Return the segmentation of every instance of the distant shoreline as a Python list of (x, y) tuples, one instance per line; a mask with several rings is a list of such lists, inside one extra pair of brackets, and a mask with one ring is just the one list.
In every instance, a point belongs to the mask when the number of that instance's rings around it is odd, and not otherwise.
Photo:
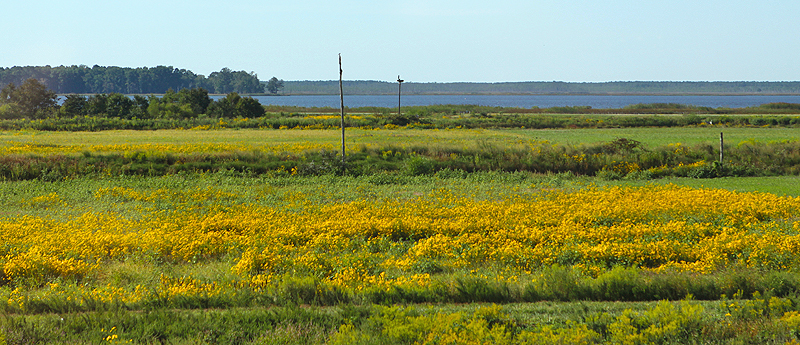
[[(613, 97), (650, 96), (727, 96), (733, 97), (740, 96), (762, 96), (766, 97), (775, 96), (800, 96), (800, 93), (580, 93), (407, 93), (403, 92), (401, 96), (523, 96), (527, 97), (534, 96), (609, 96)], [(253, 93), (239, 93), (240, 96), (251, 97), (292, 97), (315, 96), (339, 96), (338, 93), (290, 93), (285, 94)], [(345, 92), (344, 96), (397, 96), (397, 93), (349, 93)], [(151, 93), (147, 94), (133, 93), (131, 94), (122, 94), (129, 97), (138, 96), (155, 96), (160, 97), (164, 95), (163, 93)], [(94, 95), (93, 93), (58, 93), (57, 97), (65, 97), (69, 95), (79, 95), (88, 97)], [(211, 93), (207, 94), (212, 97), (224, 97), (228, 94)]]
[[(244, 95), (267, 96), (276, 89), (266, 89), (269, 81), (259, 80), (255, 74), (225, 68), (206, 77), (187, 70), (166, 66), (134, 68), (125, 67), (73, 65), (69, 66), (16, 66), (9, 68), (0, 67), (0, 88), (11, 83), (20, 85), (29, 78), (37, 79), (58, 94), (99, 94), (103, 93), (140, 94), (162, 94), (172, 90), (176, 91), (186, 88), (202, 88), (214, 94), (234, 91)], [(617, 81), (595, 82), (533, 81), (501, 82), (417, 82), (407, 79), (402, 85), (402, 95), (518, 95), (569, 96), (573, 95), (590, 96), (747, 96), (761, 95), (774, 96), (789, 96), (800, 95), (800, 81)], [(281, 95), (339, 95), (339, 80), (279, 80), (281, 85), (277, 89)], [(392, 81), (368, 80), (343, 80), (343, 87), (346, 95), (397, 95), (399, 83)]]
[[(402, 92), (403, 96), (466, 96), (800, 96), (800, 92), (796, 93), (685, 93), (687, 92), (679, 93), (408, 93)], [(289, 93), (285, 94), (274, 95), (266, 94), (252, 94), (258, 96), (323, 96), (340, 95), (337, 93)], [(351, 95), (368, 96), (386, 96), (397, 95), (397, 93), (349, 93), (345, 92), (345, 96)], [(223, 94), (209, 94), (211, 95), (224, 96)]]
[[(623, 82), (583, 83), (560, 82), (511, 82), (489, 83), (423, 83), (409, 82), (403, 83), (401, 91), (403, 95), (480, 95), (569, 96), (573, 95), (582, 96), (754, 96), (760, 95), (769, 96), (789, 96), (800, 95), (800, 82), (795, 81), (789, 82), (663, 82), (645, 81)], [(288, 95), (339, 95), (338, 81), (285, 81), (281, 94)], [(346, 95), (397, 95), (399, 85), (395, 82), (375, 81), (343, 81), (343, 87)]]

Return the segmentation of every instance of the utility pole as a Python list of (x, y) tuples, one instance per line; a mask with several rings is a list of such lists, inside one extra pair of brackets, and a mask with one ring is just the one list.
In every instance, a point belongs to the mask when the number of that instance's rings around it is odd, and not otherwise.
[(401, 95), (401, 85), (404, 80), (400, 79), (400, 77), (398, 74), (398, 80), (397, 78), (398, 86), (398, 117), (401, 113), (400, 99)]
[(341, 55), (339, 52), (339, 79), (340, 99), (341, 121), (341, 156), (342, 168), (345, 169), (345, 114), (343, 98), (342, 75), (342, 68)]

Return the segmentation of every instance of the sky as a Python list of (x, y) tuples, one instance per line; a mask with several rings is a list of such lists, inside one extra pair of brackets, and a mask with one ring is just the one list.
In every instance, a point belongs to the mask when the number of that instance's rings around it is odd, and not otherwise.
[(407, 82), (482, 82), (537, 81), (596, 82), (619, 81), (800, 81), (800, 19), (800, 0), (719, 1), (577, 0), (546, 1), (532, 0), (453, 1), (429, 0), (357, 1), (314, 0), (254, 1), (169, 1), (21, 1), (3, 0), (3, 18), (0, 22), (0, 67), (71, 65), (137, 67), (171, 66), (206, 75), (226, 67), (256, 73), (261, 81), (274, 77), (285, 80), (338, 80), (338, 53), (342, 57), (343, 79), (395, 81), (398, 75)]

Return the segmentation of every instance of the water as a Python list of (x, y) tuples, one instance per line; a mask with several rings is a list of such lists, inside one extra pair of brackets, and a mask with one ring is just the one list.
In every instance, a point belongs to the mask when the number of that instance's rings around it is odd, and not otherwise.
[[(719, 108), (741, 108), (776, 102), (800, 103), (800, 96), (761, 96), (757, 95), (715, 96), (628, 96), (570, 95), (402, 95), (401, 100), (401, 106), (419, 106), (443, 104), (462, 104), (505, 107), (530, 108), (535, 107), (546, 108), (560, 106), (590, 106), (594, 108), (622, 108), (628, 105), (643, 103), (672, 103)], [(254, 96), (260, 103), (266, 105), (278, 105), (308, 107), (327, 107), (338, 108), (340, 104), (339, 95), (304, 95), (302, 96)], [(398, 95), (345, 95), (344, 100), (345, 106), (350, 108), (370, 106), (392, 108), (396, 108), (398, 104)], [(223, 96), (211, 96), (215, 99)]]
[[(794, 103), (800, 103), (800, 96), (793, 95), (785, 96), (734, 95), (730, 96), (633, 96), (629, 95), (619, 96), (584, 95), (402, 95), (401, 100), (401, 106), (419, 106), (449, 104), (526, 108), (538, 107), (543, 108), (562, 106), (588, 106), (598, 109), (619, 109), (631, 104), (672, 103), (719, 108), (741, 108), (779, 102)], [(296, 96), (254, 96), (262, 105), (278, 105), (308, 107), (325, 107), (338, 108), (340, 104), (340, 99), (338, 95), (300, 95)], [(345, 106), (350, 108), (371, 106), (389, 108), (396, 108), (398, 104), (398, 95), (346, 95), (344, 99)], [(59, 96), (58, 105), (63, 102), (65, 96)], [(215, 100), (225, 96), (210, 96)]]

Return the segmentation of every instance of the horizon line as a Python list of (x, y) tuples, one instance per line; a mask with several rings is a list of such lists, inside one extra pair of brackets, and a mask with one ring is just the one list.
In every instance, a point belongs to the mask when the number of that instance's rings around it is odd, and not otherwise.
[[(594, 84), (617, 83), (793, 83), (800, 82), (800, 80), (767, 81), (763, 80), (709, 80), (705, 81), (697, 80), (625, 80), (603, 81), (561, 81), (557, 80), (549, 81), (537, 81), (533, 80), (525, 81), (495, 81), (491, 82), (487, 81), (411, 81), (406, 80), (402, 83), (435, 84), (453, 84), (457, 83), (470, 84), (491, 84), (514, 83), (558, 83), (581, 84)], [(344, 82), (365, 82), (398, 83), (395, 81), (390, 81), (371, 79), (343, 79)], [(338, 80), (331, 79), (327, 80), (323, 79), (316, 80), (306, 79), (299, 79), (295, 80), (282, 80), (285, 82), (338, 82)]]

